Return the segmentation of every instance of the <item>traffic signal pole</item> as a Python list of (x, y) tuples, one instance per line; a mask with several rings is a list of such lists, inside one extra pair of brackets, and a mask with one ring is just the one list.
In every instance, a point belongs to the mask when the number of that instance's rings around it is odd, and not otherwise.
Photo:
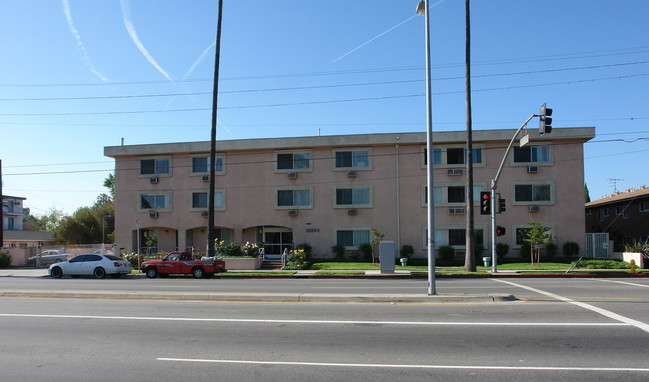
[(532, 119), (539, 115), (533, 114), (521, 125), (513, 136), (508, 146), (495, 176), (491, 183), (491, 239), (492, 261), (492, 272), (497, 273), (496, 239), (496, 195), (497, 183), (506, 160), (514, 142), (521, 131)]

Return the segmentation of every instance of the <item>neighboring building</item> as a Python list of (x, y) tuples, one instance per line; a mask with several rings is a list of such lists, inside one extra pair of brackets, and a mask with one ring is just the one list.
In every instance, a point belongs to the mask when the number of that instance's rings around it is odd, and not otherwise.
[(5, 231), (23, 231), (23, 218), (24, 214), (23, 207), (23, 202), (27, 198), (4, 195), (2, 196), (3, 226)]
[(11, 248), (48, 246), (54, 244), (55, 242), (52, 232), (36, 231), (4, 231), (4, 246)]
[[(351, 252), (370, 239), (370, 227), (386, 233), (384, 240), (394, 240), (397, 249), (406, 244), (414, 246), (416, 257), (425, 257), (427, 249), (426, 138), (426, 133), (377, 134), (217, 141), (215, 213), (218, 239), (227, 242), (263, 244), (267, 254), (278, 254), (295, 244), (310, 243), (315, 257), (332, 257), (332, 246), (339, 244)], [(157, 236), (156, 250), (196, 248), (206, 251), (209, 148), (209, 141), (105, 147), (105, 155), (115, 159), (116, 193), (116, 244), (121, 250), (136, 251), (138, 243), (145, 250), (145, 234)], [(497, 216), (497, 225), (506, 227), (506, 234), (497, 241), (508, 243), (515, 253), (522, 243), (522, 235), (530, 219), (547, 222), (560, 242), (573, 241), (584, 247), (585, 221), (582, 208), (584, 180), (583, 143), (595, 137), (595, 127), (554, 129), (551, 134), (540, 137), (537, 131), (530, 131), (530, 144), (513, 148), (501, 175), (497, 191), (506, 201), (506, 212)], [(452, 245), (461, 256), (465, 247), (466, 196), (465, 131), (434, 133), (435, 246)], [(515, 130), (474, 131), (474, 205), (477, 242), (490, 249), (490, 216), (479, 214), (479, 192), (488, 189)]]
[(643, 185), (638, 189), (629, 189), (624, 192), (619, 192), (605, 196), (601, 199), (586, 203), (586, 231), (590, 233), (608, 232), (611, 240), (613, 240), (617, 249), (623, 249), (624, 244), (630, 244), (636, 241), (643, 241), (649, 239), (649, 189)]

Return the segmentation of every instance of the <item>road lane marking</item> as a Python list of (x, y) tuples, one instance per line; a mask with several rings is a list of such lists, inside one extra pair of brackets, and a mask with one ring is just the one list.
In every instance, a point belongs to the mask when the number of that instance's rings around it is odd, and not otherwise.
[(194, 322), (237, 323), (278, 324), (311, 324), (320, 325), (324, 324), (335, 325), (377, 325), (410, 326), (517, 326), (524, 327), (531, 326), (535, 327), (542, 326), (571, 326), (584, 327), (588, 326), (599, 327), (610, 327), (629, 326), (629, 324), (623, 323), (600, 323), (566, 322), (562, 323), (552, 322), (453, 322), (455, 321), (443, 322), (405, 321), (382, 321), (360, 320), (307, 320), (285, 319), (256, 319), (234, 318), (207, 318), (173, 317), (131, 316), (74, 315), (38, 314), (0, 313), (0, 317), (29, 318), (84, 319), (120, 320), (163, 321)]
[(594, 280), (602, 282), (606, 282), (623, 284), (628, 285), (640, 287), (649, 288), (649, 285), (640, 284), (627, 282), (615, 280), (608, 280), (598, 279), (594, 279)]
[(499, 279), (492, 279), (492, 280), (528, 290), (550, 297), (584, 308), (600, 314), (604, 316), (623, 323), (634, 326), (648, 333), (649, 333), (649, 324), (632, 319), (618, 314), (611, 311), (565, 297), (531, 287), (505, 280)]
[(172, 362), (205, 363), (228, 364), (261, 365), (290, 366), (338, 367), (345, 368), (386, 368), (409, 369), (450, 369), (473, 370), (502, 370), (525, 371), (584, 371), (591, 372), (595, 371), (606, 372), (649, 372), (649, 368), (625, 368), (583, 367), (541, 366), (500, 366), (478, 365), (436, 365), (414, 364), (376, 364), (354, 363), (305, 362), (260, 361), (256, 360), (234, 360), (200, 359), (165, 358), (156, 358), (157, 361)]

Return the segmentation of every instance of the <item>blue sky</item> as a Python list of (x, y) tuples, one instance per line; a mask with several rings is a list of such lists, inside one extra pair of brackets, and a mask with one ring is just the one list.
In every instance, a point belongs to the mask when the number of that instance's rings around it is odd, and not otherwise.
[[(209, 140), (217, 11), (217, 0), (157, 1), (117, 0), (37, 0), (5, 2), (0, 13), (0, 51), (0, 158), (3, 164), (4, 194), (27, 197), (26, 205), (38, 216), (55, 207), (69, 214), (79, 207), (90, 205), (104, 189), (102, 183), (113, 167), (113, 161), (103, 156), (103, 146), (131, 144)], [(224, 0), (218, 124), (218, 140), (295, 136), (324, 135), (425, 131), (425, 69), (424, 20), (415, 15), (416, 1), (376, 0), (370, 3), (355, 0), (311, 1)], [(598, 136), (585, 146), (585, 177), (593, 199), (613, 192), (612, 178), (620, 190), (649, 183), (646, 157), (649, 152), (649, 22), (649, 2), (643, 0), (601, 1), (597, 0), (547, 1), (472, 1), (473, 124), (476, 130), (516, 128), (545, 102), (554, 110), (553, 127), (596, 126)], [(432, 1), (431, 6), (431, 41), (433, 76), (433, 127), (435, 131), (465, 130), (464, 57), (464, 0)], [(538, 128), (535, 119), (529, 128)]]

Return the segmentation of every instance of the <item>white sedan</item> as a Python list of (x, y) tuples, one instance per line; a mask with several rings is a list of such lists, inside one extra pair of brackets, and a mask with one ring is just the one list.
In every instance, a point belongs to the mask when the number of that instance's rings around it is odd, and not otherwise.
[(83, 275), (91, 275), (97, 278), (104, 278), (107, 274), (115, 277), (119, 277), (124, 274), (130, 274), (132, 269), (129, 262), (113, 255), (91, 254), (81, 254), (67, 261), (54, 264), (50, 266), (48, 273), (55, 278), (60, 278), (64, 275), (78, 276)]

